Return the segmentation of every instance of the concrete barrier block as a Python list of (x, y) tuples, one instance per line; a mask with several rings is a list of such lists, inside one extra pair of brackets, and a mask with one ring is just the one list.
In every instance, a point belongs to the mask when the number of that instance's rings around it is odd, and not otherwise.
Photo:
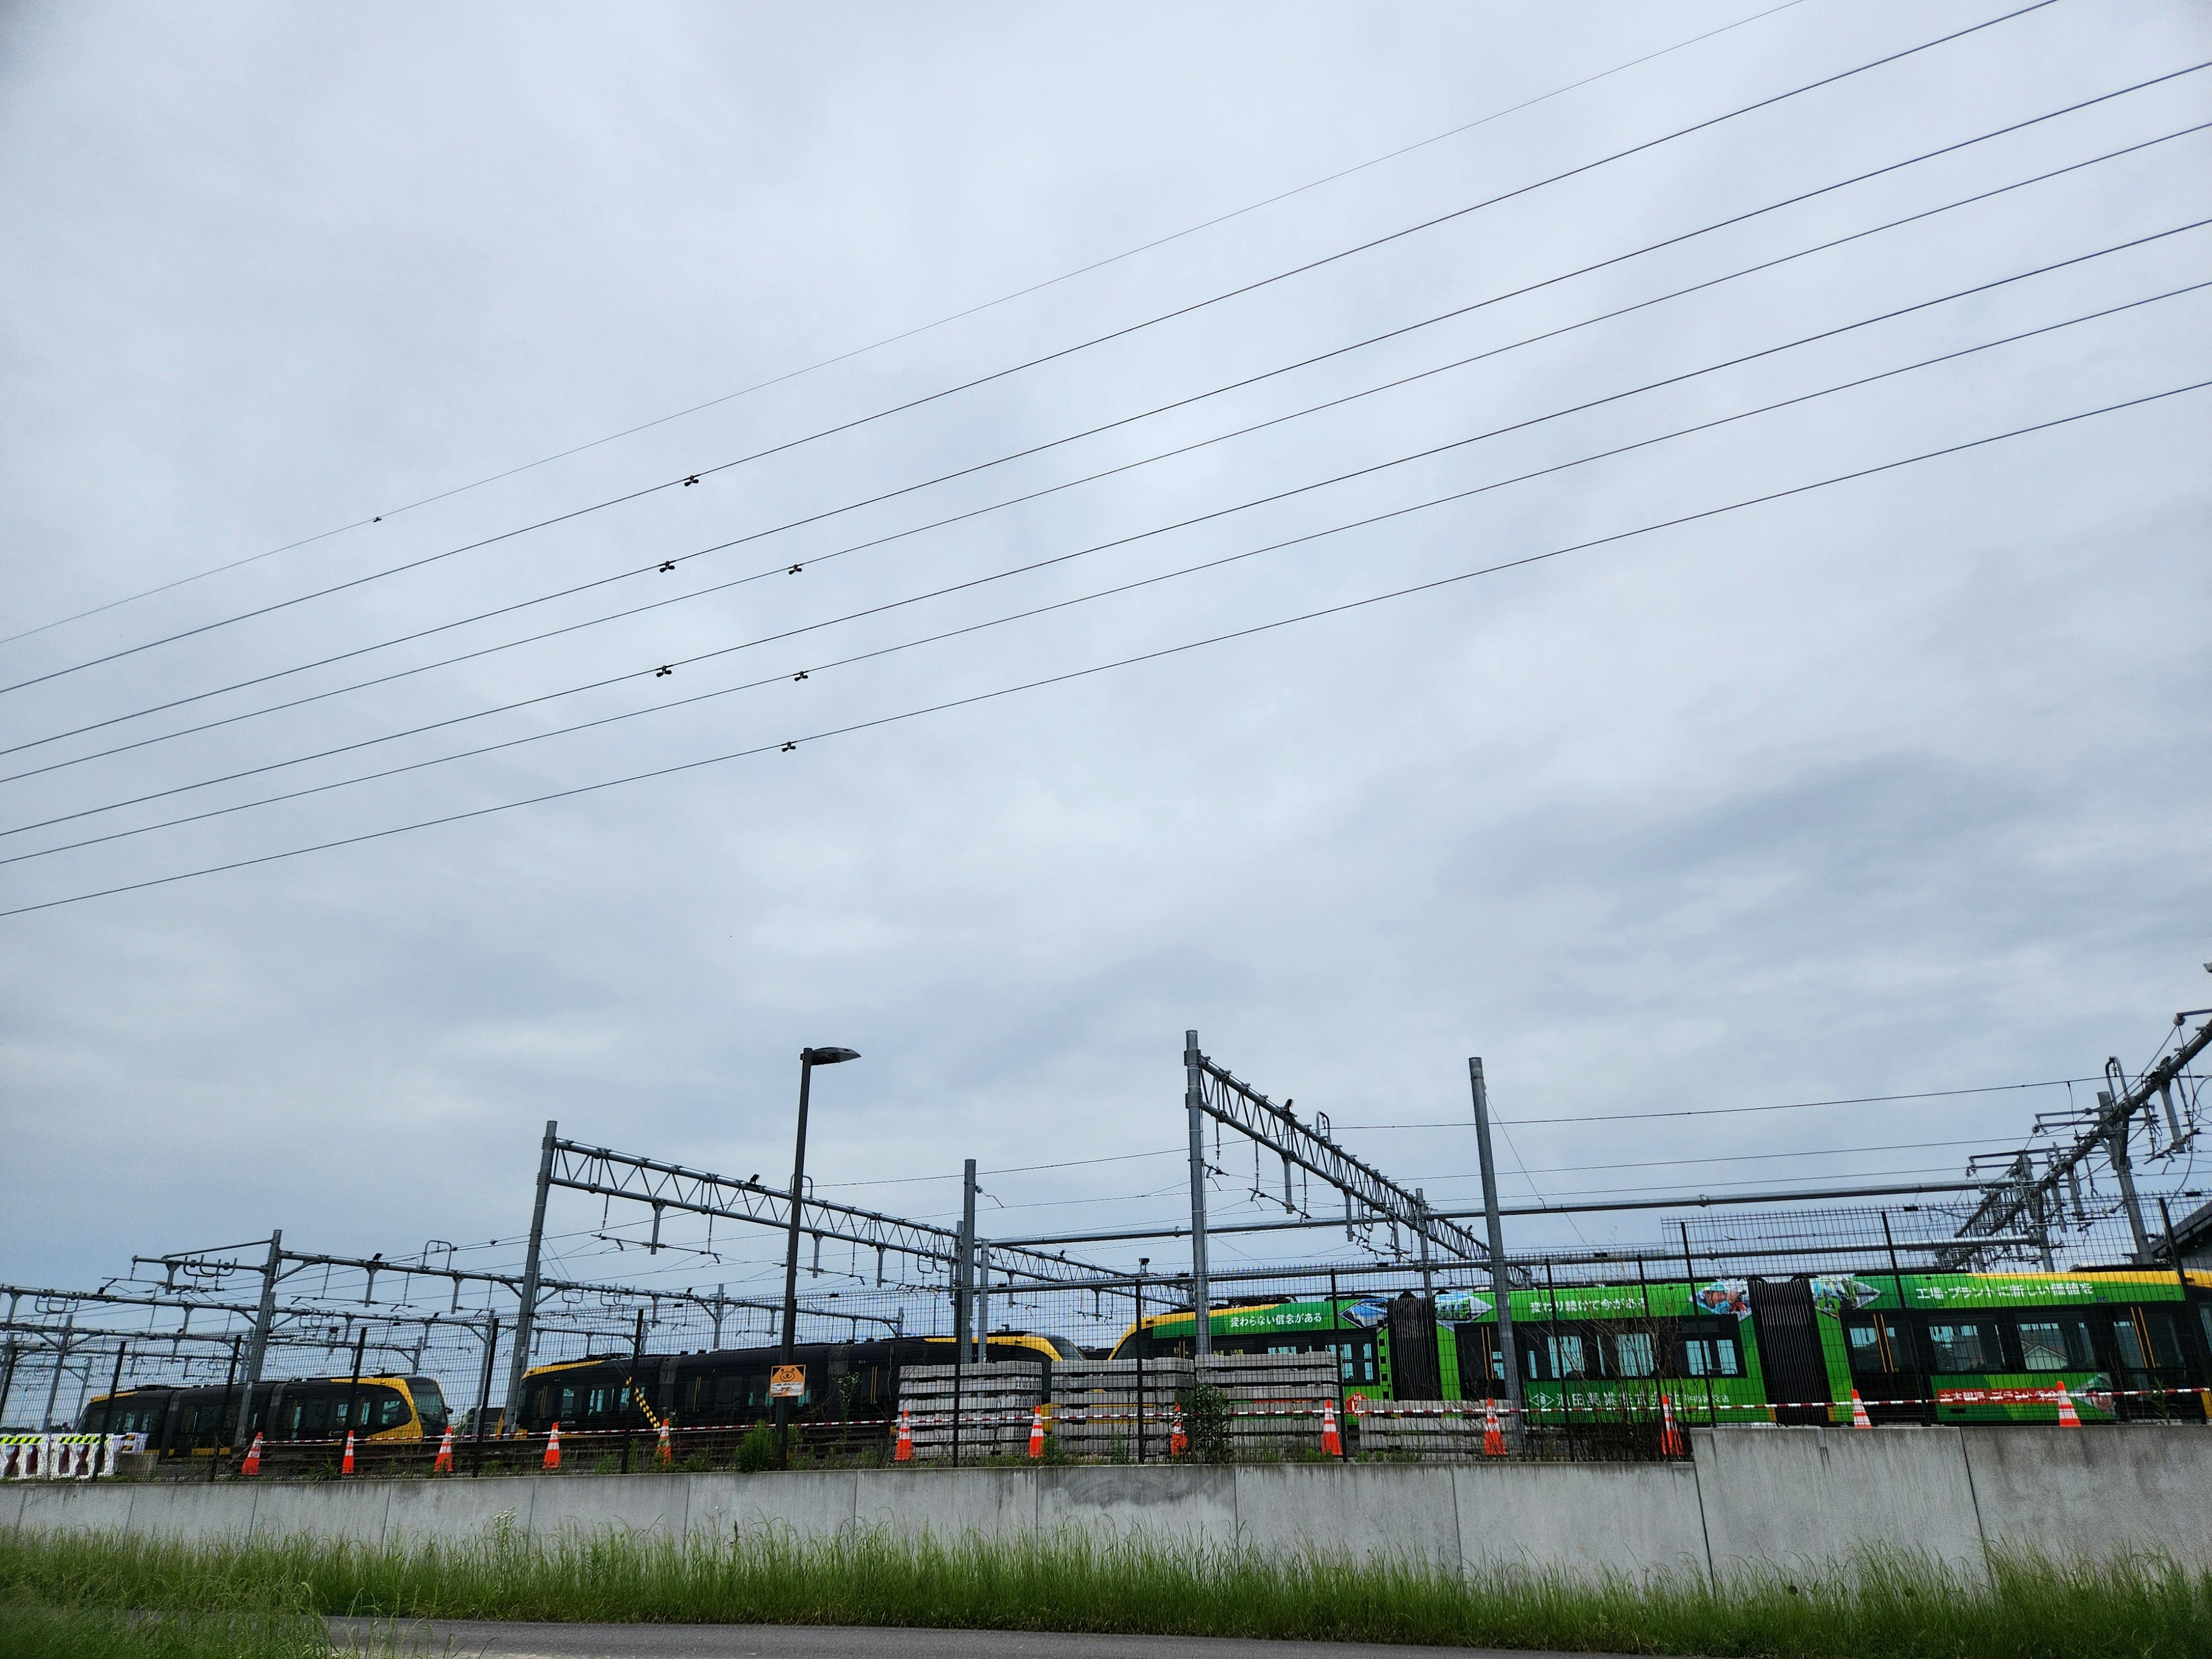
[(1956, 1427), (1890, 1425), (1868, 1431), (1841, 1427), (1721, 1428), (1691, 1431), (1713, 1569), (1723, 1577), (1732, 1566), (1839, 1563), (1859, 1551), (1882, 1549), (1926, 1553), (1949, 1567), (1978, 1575), (1986, 1571), (1975, 1495)]
[(1394, 1559), (1455, 1567), (1462, 1559), (1453, 1469), (1443, 1466), (1284, 1464), (1237, 1467), (1235, 1496), (1239, 1543), (1271, 1556), (1310, 1553), (1343, 1553), (1362, 1559)]
[(2212, 1428), (2201, 1425), (2130, 1425), (2078, 1429), (2021, 1425), (1963, 1427), (1960, 1431), (1986, 1540), (1996, 1548), (2039, 1550), (2053, 1557), (2110, 1559), (2136, 1552), (2160, 1552), (2198, 1569), (2212, 1568)]
[(530, 1478), (535, 1490), (528, 1530), (535, 1536), (549, 1538), (563, 1532), (654, 1533), (671, 1540), (681, 1540), (685, 1533), (689, 1484), (680, 1476), (658, 1474), (542, 1476)]
[(1235, 1469), (1222, 1466), (1078, 1466), (1044, 1468), (1037, 1471), (1037, 1529), (1045, 1535), (1069, 1529), (1117, 1536), (1137, 1534), (1191, 1544), (1227, 1546), (1236, 1540), (1238, 1508)]
[(244, 1484), (162, 1481), (131, 1487), (126, 1511), (128, 1529), (136, 1534), (196, 1540), (243, 1542), (252, 1535), (255, 1529), (258, 1492)]
[(1705, 1574), (1707, 1567), (1698, 1474), (1687, 1464), (1516, 1463), (1502, 1461), (1452, 1468), (1461, 1559), (1474, 1571), (1535, 1570), (1587, 1579), (1615, 1574), (1635, 1579)]
[(25, 1482), (4, 1489), (16, 1500), (18, 1523), (27, 1529), (43, 1531), (121, 1531), (128, 1528), (135, 1488), (125, 1486)]
[[(277, 1483), (240, 1490), (256, 1499), (252, 1532), (256, 1542), (276, 1542), (296, 1538), (343, 1541), (375, 1547), (383, 1540), (392, 1481), (357, 1480), (307, 1483)], [(180, 1504), (176, 1519), (180, 1531), (187, 1525), (188, 1507)], [(137, 1513), (134, 1509), (133, 1528), (139, 1530)]]
[(829, 1537), (850, 1528), (854, 1521), (860, 1472), (848, 1471), (798, 1471), (755, 1474), (714, 1473), (682, 1477), (689, 1486), (687, 1536), (693, 1541), (709, 1546), (728, 1545), (736, 1528), (750, 1532), (766, 1528), (805, 1538)]
[(27, 1487), (26, 1483), (0, 1483), (0, 1528), (11, 1528), (19, 1525), (21, 1517), (24, 1493)]
[(529, 1533), (537, 1480), (531, 1479), (480, 1479), (456, 1478), (391, 1482), (383, 1535), (386, 1543), (412, 1545), (431, 1540), (459, 1542), (483, 1538), (490, 1534), (500, 1514), (511, 1512), (517, 1535)]
[(1037, 1471), (1007, 1469), (924, 1469), (858, 1471), (854, 1519), (859, 1526), (883, 1528), (896, 1538), (914, 1539), (930, 1534), (946, 1543), (964, 1536), (1027, 1538), (1035, 1533), (1037, 1512)]

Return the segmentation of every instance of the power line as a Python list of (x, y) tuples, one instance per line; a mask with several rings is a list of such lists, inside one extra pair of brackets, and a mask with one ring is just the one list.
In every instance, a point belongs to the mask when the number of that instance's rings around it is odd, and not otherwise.
[(2, 910), (0, 917), (29, 914), (378, 840), (665, 777), (772, 752), (794, 752), (802, 742), (820, 742), (999, 700), (1437, 590), (1465, 581), (1796, 496), (2193, 392), (2212, 386), (2208, 379), (1794, 486), (1620, 532), (1252, 626), (1027, 682), (852, 723), (780, 743), (772, 742), (626, 775), (330, 841)]
[[(2211, 68), (2209, 60), (2122, 88), (1750, 210), (1686, 232), (1222, 386), (911, 484), (741, 536), (464, 617), (1, 748), (0, 755), (13, 754), (351, 659), (649, 574), (667, 574), (681, 564), (1029, 457), (1233, 392), (1734, 226), (1787, 207)], [(1340, 398), (1057, 484), (805, 558), (799, 564), (774, 566), (693, 591), (264, 707), (0, 777), (0, 782), (12, 781), (397, 681), (726, 591), (1036, 500), (1347, 402)], [(2200, 123), (1801, 249), (1518, 340), (1445, 366), (1455, 368), (1557, 337), (1808, 257), (2203, 131), (2211, 123)], [(1401, 380), (1370, 391), (1391, 390)]]
[(1042, 355), (757, 451), (459, 546), (241, 612), (0, 686), (2, 696), (409, 571), (636, 500), (672, 489), (914, 410), (1242, 297), (1604, 167), (2055, 4), (2058, 0), (2033, 0), (2031, 3), (2002, 15), (1835, 73), (1477, 202)]
[[(1515, 1120), (1512, 1127), (1595, 1122), (1619, 1123), (1653, 1119), (1693, 1117), (1905, 1102), (2048, 1088), (2100, 1080), (2094, 1079), (2077, 1078), (1910, 1093), (1729, 1108), (1674, 1109), (1649, 1113), (1589, 1115)], [(1468, 1127), (1468, 1121), (1456, 1119), (1431, 1122), (1339, 1125), (1340, 1128), (1369, 1131)]]
[[(1199, 572), (1214, 569), (1268, 552), (1434, 507), (1533, 479), (1668, 441), (1923, 368), (2212, 287), (2212, 279), (2153, 296), (2145, 297), (2057, 323), (1940, 355), (1939, 356), (1346, 524), (1300, 536), (1291, 540), (1248, 550), (915, 640), (911, 640), (856, 654), (855, 656), (811, 665), (796, 674), (782, 672), (718, 690), (662, 703), (646, 709), (630, 710), (468, 750), (0, 859), (0, 866), (43, 857), (330, 792), (348, 787), (588, 730), (772, 684), (804, 678), (815, 672), (875, 659), (1012, 622), (1070, 608), (1095, 599), (1154, 585)], [(0, 831), (0, 836), (54, 824), (340, 754), (666, 671), (642, 670), (283, 761)], [(678, 667), (902, 607), (1073, 560), (1101, 550), (1097, 546), (1031, 562), (1029, 564), (675, 661)], [(1407, 459), (1416, 459), (1558, 417), (1560, 414), (1570, 414), (1653, 388), (1644, 386), (1437, 448), (1419, 452), (1415, 455), (1382, 464), (1383, 466), (1402, 465)], [(1157, 530), (1102, 544), (1103, 548), (1117, 546), (1165, 532)], [(1788, 345), (1751, 355), (1714, 367), (1722, 368), (1790, 348)], [(1709, 368), (1653, 384), (1655, 386), (1674, 384), (1695, 375), (1712, 372)], [(1944, 301), (1929, 301), (1869, 321), (1881, 320)], [(1866, 325), (1864, 322), (1827, 331), (1826, 333), (1809, 337), (1818, 340)], [(1322, 484), (1304, 486), (1285, 495), (1322, 487), (1340, 478), (1323, 481)], [(2043, 270), (2079, 263), (2078, 259), (2061, 262), (2062, 264), (2042, 268)], [(1365, 473), (1382, 470), (1379, 466), (1346, 477), (1364, 477)], [(1967, 291), (1970, 294), (2000, 285), (1997, 283)], [(1167, 529), (1182, 528), (1181, 525), (1170, 526)], [(2212, 223), (2212, 220), (2199, 222), (2201, 224)], [(2007, 281), (2021, 280), (2018, 277), (2002, 279)], [(2085, 255), (2082, 259), (2102, 255)], [(1792, 345), (1805, 343), (1803, 341), (1791, 343)], [(2160, 236), (2176, 232), (2159, 233)], [(2027, 274), (2042, 274), (2041, 270)], [(1946, 300), (1958, 295), (1945, 296)]]
[(659, 416), (304, 538), (113, 599), (1, 638), (3, 645), (413, 511), (793, 380), (1066, 283), (1446, 140), (1701, 42), (1793, 8), (1803, 0), (1784, 0), (1782, 3), (1620, 64), (1504, 108), (1168, 234), (955, 313)]
[[(1691, 1158), (1641, 1158), (1621, 1163), (1559, 1166), (1522, 1171), (1530, 1175), (1682, 1166), (1856, 1155), (1885, 1151), (1932, 1150), (1969, 1146), (1987, 1146), (2002, 1136), (1984, 1135), (1968, 1139), (1826, 1149), (1803, 1149), (1753, 1154), (1711, 1155)], [(1480, 1179), (1480, 1172), (1466, 1172), (1430, 1176), (1425, 1178), (1431, 1182)]]

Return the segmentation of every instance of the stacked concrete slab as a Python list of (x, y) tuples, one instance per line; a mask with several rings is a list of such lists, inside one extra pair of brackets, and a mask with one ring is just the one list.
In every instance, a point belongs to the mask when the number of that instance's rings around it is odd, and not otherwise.
[(1034, 1411), (1045, 1400), (1044, 1367), (1018, 1362), (997, 1362), (957, 1368), (950, 1365), (905, 1366), (899, 1374), (899, 1404), (911, 1413), (915, 1459), (922, 1462), (949, 1462), (953, 1455), (955, 1408), (958, 1414), (958, 1452), (963, 1462), (992, 1455), (1021, 1455), (1026, 1453)]

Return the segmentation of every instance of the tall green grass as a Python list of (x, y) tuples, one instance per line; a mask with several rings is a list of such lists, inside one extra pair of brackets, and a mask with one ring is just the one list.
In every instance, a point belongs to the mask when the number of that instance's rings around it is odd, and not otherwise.
[(1182, 1551), (1152, 1541), (1068, 1535), (1030, 1543), (908, 1543), (865, 1530), (813, 1542), (771, 1533), (734, 1534), (717, 1548), (617, 1534), (532, 1540), (503, 1531), (466, 1541), (384, 1549), (316, 1540), (222, 1548), (125, 1536), (0, 1534), (0, 1602), (205, 1613), (259, 1604), (287, 1613), (546, 1620), (858, 1624), (1249, 1637), (1705, 1655), (1845, 1656), (1871, 1659), (2199, 1659), (2212, 1652), (2212, 1574), (2148, 1557), (2095, 1566), (2017, 1557), (1996, 1563), (1993, 1579), (1954, 1573), (1923, 1558), (1875, 1554), (1820, 1573), (1747, 1572), (1716, 1586), (1689, 1577), (1587, 1583), (1528, 1571), (1462, 1576), (1412, 1562), (1360, 1565), (1334, 1556), (1273, 1560), (1236, 1550)]
[[(325, 1624), (311, 1606), (305, 1585), (251, 1573), (224, 1573), (202, 1578), (191, 1556), (175, 1551), (154, 1553), (87, 1539), (39, 1542), (0, 1533), (0, 1659), (325, 1659), (331, 1651)], [(150, 1580), (165, 1581), (162, 1591), (148, 1594)]]

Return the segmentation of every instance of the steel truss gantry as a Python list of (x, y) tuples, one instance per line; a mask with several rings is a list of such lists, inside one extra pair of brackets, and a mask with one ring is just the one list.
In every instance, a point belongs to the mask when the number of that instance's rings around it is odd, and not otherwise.
[[(648, 1205), (655, 1212), (655, 1229), (647, 1248), (659, 1244), (659, 1218), (666, 1211), (747, 1222), (787, 1232), (791, 1224), (788, 1193), (749, 1179), (738, 1179), (555, 1137), (548, 1186)], [(807, 1196), (801, 1202), (799, 1231), (817, 1241), (832, 1240), (915, 1260), (951, 1265), (961, 1260), (959, 1231)], [(1107, 1270), (1056, 1254), (991, 1243), (992, 1265), (1013, 1279), (1040, 1285), (1054, 1285), (1095, 1276)]]
[(1330, 1139), (1325, 1115), (1310, 1124), (1299, 1119), (1288, 1103), (1279, 1105), (1203, 1054), (1194, 1053), (1197, 1109), (1276, 1154), (1285, 1164), (1286, 1192), (1291, 1166), (1301, 1167), (1343, 1194), (1347, 1204), (1347, 1237), (1354, 1227), (1381, 1223), (1401, 1228), (1417, 1241), (1425, 1237), (1437, 1248), (1467, 1261), (1487, 1262), (1487, 1245), (1457, 1224), (1431, 1211), (1423, 1195), (1402, 1188)]
[[(1946, 1267), (1965, 1264), (1990, 1247), (1985, 1236), (2028, 1231), (2039, 1235), (2048, 1263), (2049, 1217), (2063, 1212), (2058, 1198), (2062, 1182), (2072, 1189), (2075, 1208), (2079, 1215), (2081, 1169), (2092, 1157), (2101, 1153), (2116, 1176), (2137, 1261), (2148, 1264), (2156, 1254), (2135, 1184), (2128, 1141), (2136, 1115), (2148, 1113), (2154, 1100), (2162, 1102), (2174, 1145), (2186, 1139), (2172, 1103), (2172, 1089), (2198, 1055), (2212, 1044), (2212, 1019), (2209, 1019), (2166, 1056), (2129, 1084), (2117, 1058), (2106, 1061), (2107, 1088), (2099, 1091), (2097, 1109), (2069, 1147), (2044, 1154), (2042, 1173), (2034, 1173), (2036, 1153), (2023, 1148), (2011, 1161), (2002, 1185), (1996, 1185), (1959, 1230), (1959, 1248), (1943, 1260)], [(2181, 1029), (2190, 1013), (2177, 1013), (2173, 1024)]]

